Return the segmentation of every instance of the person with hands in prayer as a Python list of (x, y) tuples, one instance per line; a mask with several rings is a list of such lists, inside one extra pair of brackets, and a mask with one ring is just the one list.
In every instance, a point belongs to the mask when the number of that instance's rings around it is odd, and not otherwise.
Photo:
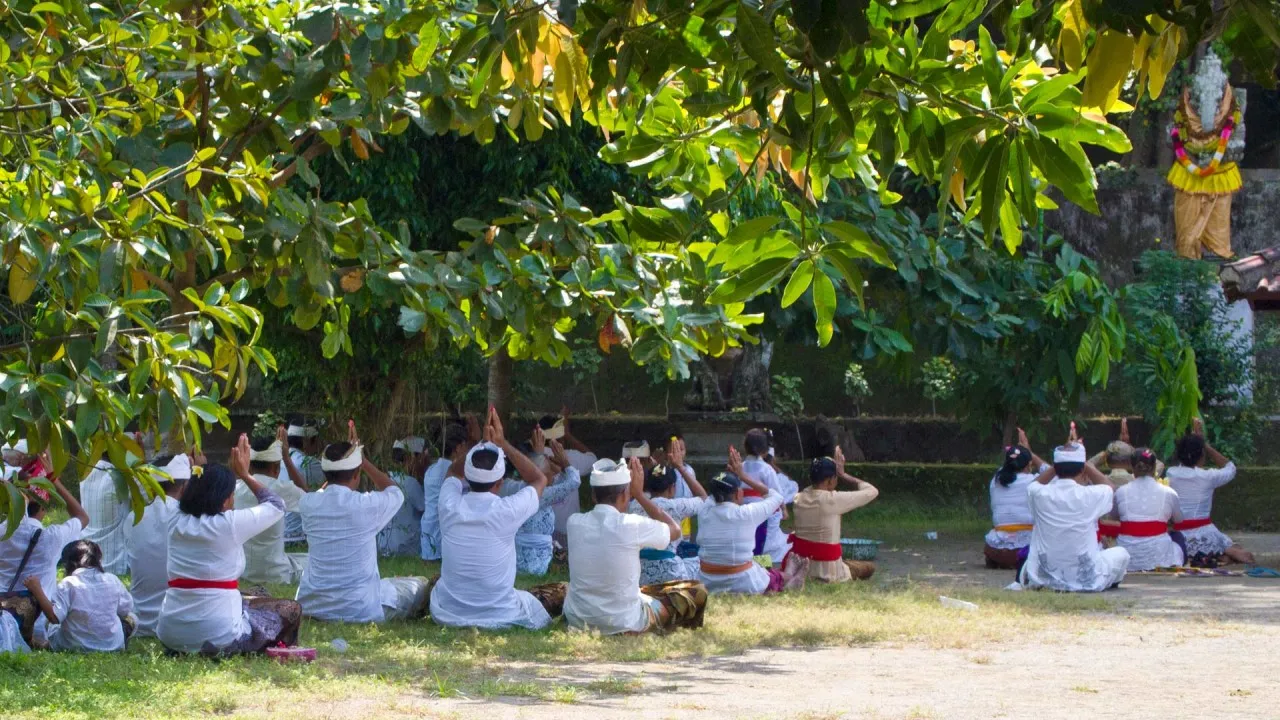
[[(567, 528), (570, 580), (563, 611), (567, 624), (574, 628), (595, 630), (607, 635), (626, 633), (665, 632), (678, 627), (701, 627), (707, 596), (706, 588), (697, 581), (681, 581), (641, 587), (639, 583), (641, 569), (639, 553), (645, 549), (664, 549), (680, 540), (681, 532), (678, 524), (644, 493), (645, 471), (639, 458), (631, 457), (625, 466), (607, 459), (598, 461), (593, 468), (590, 481), (595, 504), (591, 511), (571, 517)], [(625, 512), (633, 498), (648, 517)]]
[[(439, 507), (443, 557), (440, 577), (430, 592), (430, 615), (437, 624), (453, 627), (472, 627), (495, 630), (517, 627), (536, 630), (546, 627), (562, 612), (566, 583), (555, 583), (518, 591), (515, 587), (517, 561), (515, 537), (522, 525), (540, 509), (540, 501), (548, 480), (535, 464), (508, 441), (496, 410), (490, 406), (482, 443), (468, 451), (463, 470), (470, 492), (464, 492), (463, 482), (456, 477), (447, 477), (441, 491)], [(526, 487), (504, 498), (501, 491), (508, 461), (514, 464)]]
[[(546, 440), (544, 432), (540, 426), (535, 425), (531, 439), (531, 457), (535, 462), (542, 458), (552, 479), (540, 496), (538, 511), (522, 524), (515, 537), (518, 572), (540, 576), (546, 574), (553, 556), (555, 521), (554, 507), (572, 495), (577, 495), (582, 480), (577, 470), (573, 467), (563, 446), (558, 440)], [(504, 497), (515, 494), (525, 487), (523, 479), (518, 476), (504, 480), (501, 493)]]
[[(310, 559), (297, 590), (297, 599), (308, 616), (323, 620), (359, 623), (379, 622), (417, 617), (424, 612), (429, 583), (426, 577), (380, 578), (378, 564), (377, 535), (404, 503), (404, 495), (390, 477), (365, 457), (353, 421), (348, 422), (348, 441), (328, 445), (322, 453), (321, 466), (327, 480), (323, 489), (305, 495), (298, 504), (309, 543)], [(361, 475), (368, 477), (374, 488), (372, 492), (359, 492)]]
[(1117, 586), (1124, 577), (1129, 561), (1129, 552), (1122, 547), (1103, 549), (1098, 540), (1098, 521), (1114, 507), (1114, 486), (1109, 478), (1096, 468), (1086, 462), (1088, 455), (1078, 437), (1073, 421), (1066, 444), (1055, 449), (1053, 467), (1045, 470), (1027, 490), (1033, 526), (1028, 555), (1018, 575), (1021, 585), (1032, 588), (1046, 588), (1062, 592), (1100, 592)]
[[(837, 445), (834, 458), (816, 458), (810, 466), (810, 485), (796, 496), (793, 507), (794, 530), (791, 536), (792, 550), (786, 561), (790, 564), (796, 556), (809, 559), (808, 579), (822, 582), (839, 583), (870, 578), (876, 568), (873, 562), (842, 559), (841, 534), (841, 522), (843, 515), (876, 499), (879, 491), (874, 486), (847, 473), (842, 449)], [(840, 482), (853, 486), (853, 490), (843, 491), (837, 489)]]

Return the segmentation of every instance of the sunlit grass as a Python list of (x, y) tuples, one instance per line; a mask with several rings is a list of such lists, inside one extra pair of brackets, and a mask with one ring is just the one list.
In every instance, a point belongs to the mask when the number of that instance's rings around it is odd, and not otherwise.
[[(581, 684), (567, 683), (550, 671), (560, 664), (653, 661), (728, 655), (759, 647), (857, 646), (872, 643), (916, 643), (935, 648), (972, 648), (1051, 628), (1090, 627), (1095, 614), (1115, 609), (1110, 597), (1007, 592), (982, 588), (946, 588), (945, 594), (980, 604), (982, 612), (958, 612), (939, 605), (939, 589), (918, 580), (878, 578), (868, 583), (832, 586), (812, 585), (799, 593), (767, 597), (712, 597), (703, 630), (678, 632), (665, 637), (607, 637), (566, 630), (561, 623), (542, 633), (519, 630), (497, 633), (441, 628), (427, 621), (389, 623), (385, 625), (346, 625), (305, 621), (300, 642), (318, 650), (317, 662), (307, 665), (284, 665), (259, 657), (218, 661), (167, 657), (155, 640), (136, 641), (126, 653), (110, 655), (41, 654), (0, 657), (0, 716), (22, 720), (97, 720), (119, 718), (308, 716), (361, 699), (354, 713), (406, 703), (404, 715), (422, 714), (414, 699), (517, 697), (571, 704), (638, 691), (638, 682), (629, 676), (597, 678)], [(902, 512), (876, 511), (873, 506), (850, 516), (846, 535), (897, 542), (918, 541), (926, 530), (981, 537), (986, 520), (960, 509), (908, 508)], [(436, 574), (439, 566), (411, 558), (382, 560), (382, 576)], [(519, 577), (520, 586), (566, 579), (562, 567), (547, 578)], [(293, 597), (294, 586), (269, 587), (276, 596)], [(330, 642), (342, 637), (350, 647), (339, 653)]]

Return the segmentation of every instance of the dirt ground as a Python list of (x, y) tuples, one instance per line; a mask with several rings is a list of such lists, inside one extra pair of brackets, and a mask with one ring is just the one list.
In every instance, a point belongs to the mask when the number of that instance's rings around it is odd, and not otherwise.
[[(738, 656), (662, 663), (566, 665), (536, 673), (543, 680), (573, 682), (632, 680), (633, 693), (586, 698), (570, 705), (519, 698), (403, 698), (395, 710), (411, 716), (543, 720), (769, 718), (821, 719), (1032, 718), (1039, 720), (1115, 716), (1126, 720), (1184, 718), (1280, 718), (1280, 581), (1248, 578), (1196, 578), (1132, 575), (1113, 595), (1119, 608), (1035, 637), (1015, 637), (958, 649), (937, 649), (914, 642), (849, 648), (757, 650)], [(888, 578), (908, 576), (945, 587), (1005, 586), (1012, 574), (984, 569), (974, 546), (947, 540), (922, 541), (881, 550), (881, 567)], [(1261, 554), (1260, 561), (1274, 568), (1280, 563), (1280, 535), (1239, 535), (1237, 541)], [(359, 703), (326, 707), (337, 718), (359, 715)]]

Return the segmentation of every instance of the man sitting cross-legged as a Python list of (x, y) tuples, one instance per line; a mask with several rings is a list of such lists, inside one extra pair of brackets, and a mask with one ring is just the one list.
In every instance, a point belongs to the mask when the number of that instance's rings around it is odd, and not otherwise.
[(1100, 592), (1115, 586), (1123, 579), (1129, 560), (1129, 552), (1120, 546), (1103, 550), (1098, 540), (1097, 521), (1112, 510), (1115, 490), (1108, 477), (1086, 462), (1087, 454), (1077, 438), (1073, 424), (1067, 445), (1055, 449), (1053, 467), (1044, 471), (1028, 489), (1029, 506), (1033, 517), (1033, 527), (1028, 556), (1018, 575), (1021, 584), (1034, 588), (1042, 587), (1064, 592)]
[[(445, 626), (496, 629), (519, 627), (538, 630), (550, 624), (563, 606), (565, 583), (557, 583), (536, 587), (527, 592), (514, 588), (517, 565), (515, 536), (524, 522), (537, 512), (547, 479), (531, 460), (509, 443), (495, 409), (490, 409), (484, 433), (485, 441), (468, 451), (463, 472), (471, 492), (464, 493), (462, 481), (452, 476), (445, 479), (440, 495), (439, 510), (443, 555), (441, 575), (430, 593), (430, 614), (434, 621)], [(504, 498), (500, 493), (508, 459), (513, 463), (527, 487)]]
[[(595, 504), (591, 511), (570, 517), (567, 528), (570, 581), (564, 608), (565, 619), (571, 627), (596, 630), (604, 634), (662, 632), (679, 627), (701, 627), (707, 596), (706, 588), (698, 581), (679, 581), (640, 587), (640, 549), (663, 550), (681, 538), (681, 528), (643, 492), (645, 474), (639, 458), (632, 457), (626, 466), (602, 459), (594, 465), (590, 482)], [(633, 497), (648, 516), (643, 517), (625, 512)]]
[[(250, 583), (268, 583), (287, 584), (297, 582), (307, 564), (307, 555), (303, 553), (285, 553), (286, 516), (262, 532), (244, 542), (245, 567), (240, 579)], [(284, 449), (286, 430), (284, 425), (278, 427), (276, 437), (258, 437), (251, 440), (250, 471), (259, 484), (270, 490), (284, 502), (287, 511), (296, 511), (299, 503), (306, 491), (304, 479)], [(245, 484), (239, 483), (235, 491), (233, 504), (237, 510), (259, 506), (259, 500)], [(282, 473), (286, 479), (281, 480)]]
[[(347, 442), (331, 444), (323, 451), (321, 465), (326, 477), (325, 487), (304, 497), (299, 504), (310, 552), (309, 564), (301, 579), (296, 597), (306, 615), (323, 620), (363, 623), (410, 618), (420, 615), (425, 607), (428, 583), (425, 577), (379, 578), (376, 536), (404, 503), (404, 495), (388, 476), (365, 458), (352, 422)], [(376, 488), (371, 492), (356, 491), (363, 472)]]

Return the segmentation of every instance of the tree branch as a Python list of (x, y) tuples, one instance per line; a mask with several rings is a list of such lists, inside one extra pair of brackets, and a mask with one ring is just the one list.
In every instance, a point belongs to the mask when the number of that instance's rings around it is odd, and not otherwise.
[(224, 273), (209, 279), (195, 288), (197, 294), (203, 296), (210, 286), (216, 283), (220, 283), (224, 285), (234, 282), (252, 275), (252, 268), (246, 267), (239, 270)]
[[(269, 183), (269, 187), (276, 188), (281, 187), (297, 173), (298, 159), (296, 159), (288, 165), (276, 173), (271, 179)], [(307, 148), (299, 157), (308, 162), (329, 151), (329, 146), (327, 142), (320, 141), (314, 143)]]
[(144, 268), (139, 268), (135, 270), (145, 277), (148, 283), (158, 288), (168, 296), (172, 302), (176, 297), (176, 293), (172, 284), (155, 274)]

